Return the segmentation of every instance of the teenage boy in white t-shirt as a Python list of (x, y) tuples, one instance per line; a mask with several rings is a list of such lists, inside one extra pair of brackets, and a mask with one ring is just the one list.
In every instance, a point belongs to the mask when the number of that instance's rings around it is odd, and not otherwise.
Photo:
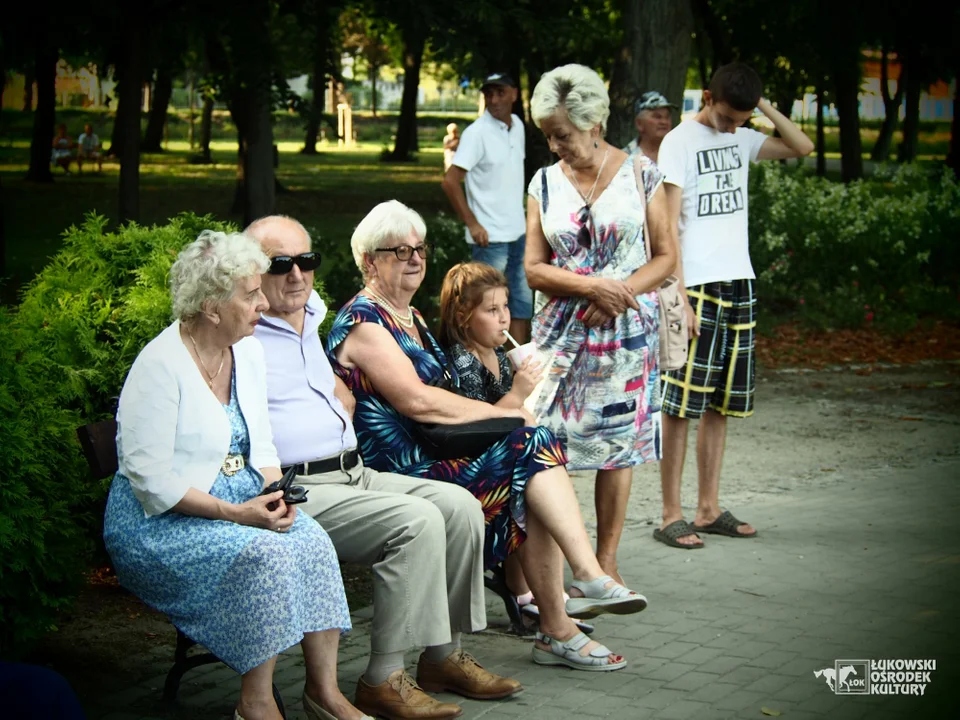
[(485, 79), (481, 88), (485, 102), (485, 112), (463, 132), (451, 165), (446, 171), (442, 186), (454, 210), (466, 226), (465, 239), (471, 249), (473, 260), (493, 266), (505, 274), (509, 285), (510, 333), (519, 343), (527, 342), (532, 314), (532, 293), (527, 282), (524, 269), (525, 237), (525, 188), (524, 177), (525, 140), (523, 122), (511, 111), (519, 91), (513, 80), (504, 73), (494, 73)]
[[(727, 416), (746, 417), (752, 414), (755, 379), (754, 344), (755, 277), (748, 249), (748, 165), (758, 160), (803, 157), (814, 150), (813, 142), (795, 125), (761, 96), (763, 86), (755, 71), (740, 62), (719, 67), (703, 94), (705, 106), (693, 119), (683, 122), (663, 138), (657, 164), (665, 176), (666, 198), (671, 221), (677, 223), (680, 249), (677, 273), (687, 292), (687, 311), (691, 336), (687, 366), (663, 374), (663, 459), (661, 463), (664, 520), (653, 536), (668, 545), (689, 550), (704, 547), (698, 532), (741, 538), (755, 537), (756, 530), (719, 507), (719, 479), (724, 450)], [(683, 519), (680, 496), (680, 485), (686, 450), (689, 419), (698, 419), (697, 456), (699, 475), (698, 505), (693, 525)], [(779, 139), (742, 127), (756, 108), (779, 130)]]

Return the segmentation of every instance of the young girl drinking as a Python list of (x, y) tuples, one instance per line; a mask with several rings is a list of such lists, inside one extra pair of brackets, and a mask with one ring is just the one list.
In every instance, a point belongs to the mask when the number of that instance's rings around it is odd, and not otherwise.
[(509, 329), (511, 317), (508, 305), (508, 288), (506, 278), (501, 272), (486, 264), (471, 262), (456, 265), (446, 274), (441, 291), (439, 340), (445, 347), (458, 376), (461, 393), (469, 398), (505, 407), (520, 408), (542, 378), (542, 367), (534, 357), (527, 357), (514, 372), (502, 346), (506, 339), (504, 332)]
[[(542, 379), (543, 368), (535, 356), (528, 356), (514, 371), (502, 346), (506, 339), (504, 332), (509, 328), (511, 317), (508, 305), (508, 285), (505, 277), (501, 272), (486, 264), (472, 262), (457, 264), (447, 272), (441, 290), (439, 339), (458, 374), (460, 392), (471, 399), (507, 407), (520, 407)], [(523, 612), (538, 618), (539, 612), (519, 565), (509, 559), (505, 564), (507, 584), (516, 595), (518, 604)], [(591, 633), (594, 627), (580, 621), (574, 621), (583, 632)], [(570, 596), (564, 593), (565, 601)]]

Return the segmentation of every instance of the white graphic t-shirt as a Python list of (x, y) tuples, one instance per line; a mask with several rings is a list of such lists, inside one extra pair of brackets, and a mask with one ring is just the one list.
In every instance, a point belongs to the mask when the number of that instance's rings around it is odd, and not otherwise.
[(664, 137), (658, 156), (658, 166), (665, 176), (665, 182), (681, 187), (683, 194), (679, 225), (684, 281), (687, 287), (712, 282), (755, 278), (749, 254), (748, 237), (748, 162), (756, 162), (759, 151), (768, 136), (752, 129), (738, 128), (734, 134), (722, 133), (693, 119), (683, 122)]

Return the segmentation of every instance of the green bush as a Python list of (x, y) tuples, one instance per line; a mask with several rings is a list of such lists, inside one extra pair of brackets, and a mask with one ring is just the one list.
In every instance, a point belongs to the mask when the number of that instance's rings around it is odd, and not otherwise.
[(923, 316), (957, 317), (960, 256), (956, 251), (958, 221), (960, 217), (960, 187), (950, 170), (939, 168), (932, 172), (913, 166), (881, 167), (872, 178), (846, 184), (835, 183), (769, 162), (751, 172), (750, 241), (761, 301), (776, 312), (798, 313), (803, 319), (819, 327), (858, 327), (872, 324), (891, 331), (907, 331)]
[(33, 344), (31, 335), (19, 328), (15, 314), (0, 309), (0, 422), (4, 428), (3, 450), (0, 454), (0, 639), (0, 652), (11, 657), (53, 628), (57, 611), (73, 601), (100, 525), (96, 500), (103, 495), (103, 485), (90, 479), (76, 439), (75, 429), (81, 423), (80, 414), (67, 408), (69, 401), (64, 370)]

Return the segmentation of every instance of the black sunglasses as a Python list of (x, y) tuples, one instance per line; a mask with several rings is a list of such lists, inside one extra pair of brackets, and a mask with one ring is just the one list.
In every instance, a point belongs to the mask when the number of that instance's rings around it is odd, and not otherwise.
[(311, 251), (295, 256), (290, 256), (282, 255), (271, 258), (270, 266), (267, 272), (273, 275), (283, 275), (289, 273), (295, 264), (303, 272), (314, 271), (321, 263), (321, 257), (320, 253)]
[(382, 248), (377, 249), (376, 252), (393, 252), (401, 262), (409, 261), (415, 250), (420, 259), (426, 259), (428, 252), (428, 248), (424, 243), (415, 247), (408, 245), (402, 245), (394, 247)]
[(577, 233), (576, 239), (579, 245), (585, 249), (589, 249), (592, 245), (593, 229), (593, 220), (589, 205), (585, 205), (578, 214), (577, 220), (582, 224)]

